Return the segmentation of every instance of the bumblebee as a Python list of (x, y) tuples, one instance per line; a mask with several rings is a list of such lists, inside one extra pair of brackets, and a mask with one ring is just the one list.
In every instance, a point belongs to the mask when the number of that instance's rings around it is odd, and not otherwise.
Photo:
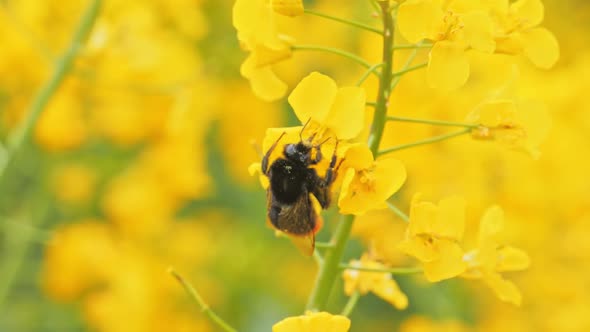
[(285, 144), (282, 155), (269, 165), (269, 159), (279, 142), (286, 133), (281, 134), (263, 157), (261, 164), (262, 172), (269, 180), (269, 186), (267, 190), (267, 217), (273, 227), (289, 235), (298, 247), (307, 255), (312, 255), (315, 245), (315, 233), (319, 230), (321, 219), (314, 207), (311, 195), (316, 199), (322, 209), (328, 209), (331, 200), (330, 188), (336, 177), (338, 167), (336, 167), (337, 158), (336, 153), (338, 144), (337, 140), (328, 168), (324, 177), (320, 177), (312, 166), (322, 161), (321, 145), (331, 138), (316, 145), (311, 144), (315, 134), (304, 141), (301, 136), (305, 125), (300, 132), (300, 139), (299, 143)]

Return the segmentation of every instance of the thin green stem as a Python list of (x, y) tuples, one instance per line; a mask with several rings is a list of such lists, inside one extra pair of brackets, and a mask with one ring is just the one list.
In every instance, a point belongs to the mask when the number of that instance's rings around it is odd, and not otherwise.
[(316, 247), (313, 253), (313, 257), (317, 264), (320, 266), (323, 264), (323, 259), (320, 254)]
[[(310, 51), (321, 51), (338, 55), (349, 59), (353, 61), (366, 68), (370, 68), (374, 66), (366, 60), (357, 55), (340, 49), (318, 45), (291, 45), (292, 50), (297, 51), (305, 50)], [(377, 75), (379, 73), (375, 70), (371, 71)]]
[(369, 106), (376, 107), (377, 105), (377, 103), (375, 102), (366, 102), (366, 105)]
[(315, 247), (317, 248), (321, 248), (325, 249), (326, 248), (332, 248), (335, 246), (332, 243), (328, 242), (315, 242)]
[(308, 9), (304, 9), (304, 13), (324, 18), (356, 27), (361, 29), (379, 34), (382, 34), (382, 31), (378, 29), (362, 23), (333, 16), (319, 12)]
[(461, 136), (468, 133), (473, 129), (467, 128), (460, 131), (455, 132), (426, 139), (410, 143), (398, 145), (381, 151), (379, 151), (378, 155), (382, 155), (390, 153), (396, 151), (422, 145), (425, 145), (442, 141), (456, 137)]
[[(403, 71), (408, 69), (416, 57), (418, 53), (419, 49), (417, 48), (412, 51), (412, 52), (408, 57), (405, 64), (404, 65), (400, 71)], [(401, 79), (402, 75), (398, 75), (393, 78), (391, 82), (389, 90), (390, 92), (391, 93), (399, 83)], [(417, 45), (422, 45), (422, 43), (418, 43)]]
[(409, 72), (414, 71), (425, 67), (429, 64), (427, 63), (423, 63), (414, 66), (405, 68), (392, 74), (393, 77), (398, 77), (403, 75)]
[(386, 201), (386, 203), (390, 210), (391, 210), (401, 219), (406, 222), (409, 222), (410, 220), (409, 216), (402, 211), (396, 206), (390, 202), (388, 201)]
[(232, 327), (221, 318), (206, 304), (201, 296), (192, 285), (188, 282), (179, 274), (172, 268), (169, 268), (168, 272), (182, 285), (185, 290), (189, 295), (197, 304), (200, 308), (203, 313), (214, 323), (227, 332), (237, 332), (237, 330)]
[(395, 121), (404, 122), (417, 123), (434, 125), (441, 126), (463, 127), (468, 128), (477, 128), (480, 126), (476, 124), (465, 123), (461, 122), (445, 121), (438, 120), (422, 119), (404, 117), (394, 116), (388, 116), (387, 119), (389, 121)]
[(36, 95), (28, 109), (26, 117), (20, 125), (8, 139), (6, 153), (6, 157), (0, 167), (0, 180), (5, 176), (5, 171), (14, 160), (14, 157), (31, 138), (32, 130), (42, 112), (69, 72), (78, 53), (93, 27), (100, 10), (102, 0), (93, 0), (85, 11), (77, 28), (73, 36), (68, 48), (58, 60), (53, 73), (49, 80)]
[(369, 76), (372, 73), (377, 69), (385, 64), (383, 63), (378, 63), (380, 64), (376, 64), (367, 69), (367, 70), (359, 80), (357, 81), (356, 86), (361, 86)]
[(345, 247), (351, 231), (354, 219), (354, 215), (343, 215), (338, 223), (331, 242), (335, 244), (333, 248), (327, 249), (324, 256), (323, 263), (320, 267), (317, 277), (305, 310), (318, 311), (324, 310), (335, 281), (340, 271), (339, 266)]
[(375, 0), (368, 0), (368, 1), (371, 6), (375, 11), (376, 12), (375, 15), (378, 12), (380, 12), (380, 8), (378, 4), (377, 4)]
[(432, 44), (400, 44), (398, 45), (394, 45), (393, 48), (394, 50), (403, 49), (414, 49), (431, 48), (432, 46)]
[(390, 86), (392, 78), (393, 56), (394, 34), (394, 25), (393, 18), (389, 12), (389, 1), (381, 1), (380, 3), (384, 29), (382, 37), (383, 41), (382, 59), (383, 65), (382, 73), (380, 78), (378, 95), (374, 115), (373, 122), (371, 126), (371, 133), (368, 144), (374, 156), (376, 156), (383, 135), (390, 95)]
[(389, 268), (373, 268), (353, 266), (354, 265), (341, 264), (340, 267), (343, 270), (356, 270), (360, 271), (371, 272), (390, 273), (396, 275), (403, 275), (419, 273), (423, 271), (421, 267), (411, 267)]
[(358, 291), (354, 291), (349, 298), (346, 304), (341, 313), (341, 315), (349, 317), (350, 315), (354, 309), (360, 297), (360, 293)]
[[(0, 259), (0, 309), (4, 306), (7, 298), (15, 282), (18, 280), (19, 272), (29, 253), (37, 231), (36, 227), (44, 222), (49, 205), (46, 197), (38, 193), (34, 199), (30, 208), (31, 214), (28, 218), (24, 219), (13, 220), (13, 223), (5, 223), (2, 230), (5, 236), (6, 240), (3, 247), (3, 253)], [(13, 229), (17, 226), (21, 226), (20, 230)], [(29, 224), (23, 224), (28, 219)]]

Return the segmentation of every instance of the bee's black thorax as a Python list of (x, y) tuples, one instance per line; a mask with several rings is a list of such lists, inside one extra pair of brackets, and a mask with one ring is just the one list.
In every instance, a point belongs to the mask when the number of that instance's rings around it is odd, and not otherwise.
[(270, 187), (277, 201), (282, 204), (291, 204), (295, 202), (303, 195), (307, 195), (313, 178), (310, 174), (310, 170), (315, 173), (314, 169), (308, 169), (308, 166), (298, 161), (284, 158), (279, 158), (270, 166)]

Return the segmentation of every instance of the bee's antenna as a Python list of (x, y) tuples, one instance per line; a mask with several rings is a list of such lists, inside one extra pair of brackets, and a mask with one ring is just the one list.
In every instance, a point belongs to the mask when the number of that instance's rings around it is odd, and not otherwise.
[(316, 145), (317, 148), (318, 146), (318, 148), (322, 145), (334, 137), (330, 136), (323, 141)]
[[(300, 138), (300, 141), (303, 141), (302, 136), (302, 134), (305, 129), (311, 120), (311, 116), (305, 123), (302, 128), (299, 134)], [(310, 142), (312, 138), (313, 140), (313, 135), (310, 140)]]

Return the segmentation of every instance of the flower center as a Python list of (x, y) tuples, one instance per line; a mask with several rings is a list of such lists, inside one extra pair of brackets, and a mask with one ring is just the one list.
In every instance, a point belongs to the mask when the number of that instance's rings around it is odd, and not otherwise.
[(443, 19), (443, 22), (439, 29), (439, 31), (436, 36), (436, 41), (449, 40), (454, 40), (458, 32), (462, 30), (464, 26), (459, 16), (455, 13), (451, 11), (447, 11)]

